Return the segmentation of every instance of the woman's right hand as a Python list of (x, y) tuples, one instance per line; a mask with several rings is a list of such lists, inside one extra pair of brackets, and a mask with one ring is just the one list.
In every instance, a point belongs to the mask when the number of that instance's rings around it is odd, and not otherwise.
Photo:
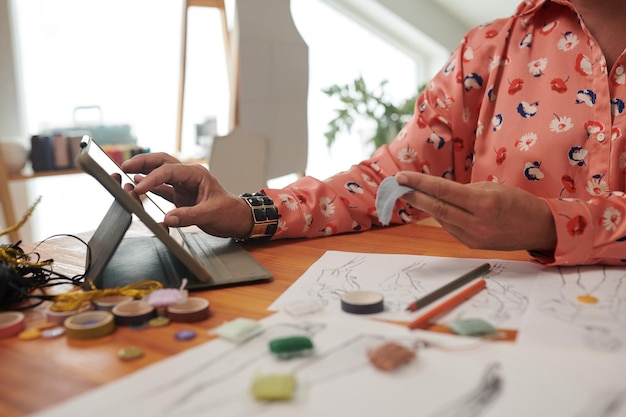
[(200, 165), (184, 164), (169, 154), (163, 153), (150, 153), (137, 155), (121, 164), (125, 173), (135, 174), (134, 179), (136, 183), (134, 191), (139, 195), (151, 192), (164, 198), (172, 203), (177, 207), (166, 213), (164, 224), (169, 227), (181, 227), (195, 225), (207, 233), (216, 236), (242, 238), (249, 236), (253, 226), (253, 221), (250, 208), (244, 200), (225, 190), (206, 168)]

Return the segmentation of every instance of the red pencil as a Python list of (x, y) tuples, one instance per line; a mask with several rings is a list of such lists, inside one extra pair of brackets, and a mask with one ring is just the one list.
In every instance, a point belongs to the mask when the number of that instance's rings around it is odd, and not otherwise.
[(422, 329), (427, 327), (432, 321), (450, 311), (461, 304), (466, 300), (474, 295), (486, 287), (486, 282), (484, 279), (480, 279), (466, 287), (453, 296), (421, 315), (407, 326), (411, 329)]

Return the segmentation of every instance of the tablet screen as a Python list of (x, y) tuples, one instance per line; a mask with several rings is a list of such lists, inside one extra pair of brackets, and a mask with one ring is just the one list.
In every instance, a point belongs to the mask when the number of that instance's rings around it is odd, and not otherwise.
[[(124, 172), (116, 162), (93, 140), (89, 140), (88, 152), (90, 157), (107, 173), (121, 183), (123, 189), (128, 184), (134, 187), (135, 183), (129, 174)], [(170, 202), (152, 193), (148, 193), (140, 197), (144, 210), (158, 223), (162, 223), (166, 212), (170, 210), (174, 207)]]

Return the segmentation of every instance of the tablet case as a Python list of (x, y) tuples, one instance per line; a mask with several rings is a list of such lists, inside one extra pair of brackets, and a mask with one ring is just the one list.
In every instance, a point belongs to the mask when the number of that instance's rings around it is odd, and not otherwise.
[(166, 288), (179, 288), (184, 277), (187, 281), (186, 289), (192, 290), (202, 290), (270, 281), (271, 276), (245, 249), (231, 239), (212, 236), (202, 232), (194, 233), (195, 237), (202, 239), (212, 253), (206, 255), (213, 257), (213, 268), (209, 272), (212, 277), (209, 281), (198, 280), (167, 248), (155, 235), (124, 237), (132, 221), (132, 216), (115, 200), (89, 242), (91, 260), (87, 259), (88, 269), (85, 274), (85, 287), (91, 287), (90, 281), (99, 289), (123, 287), (144, 280), (153, 280), (161, 282)]

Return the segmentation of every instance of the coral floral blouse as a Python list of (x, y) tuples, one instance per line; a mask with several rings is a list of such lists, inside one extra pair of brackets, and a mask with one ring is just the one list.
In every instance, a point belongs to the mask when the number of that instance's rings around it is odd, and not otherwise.
[[(524, 189), (545, 200), (551, 209), (557, 229), (558, 241), (553, 259), (537, 258), (542, 262), (555, 265), (580, 264), (626, 264), (626, 198), (624, 191), (626, 168), (626, 54), (622, 53), (612, 68), (608, 68), (603, 53), (571, 4), (562, 0), (536, 0), (522, 2), (512, 17), (491, 22), (472, 29), (416, 102), (414, 115), (392, 143), (379, 148), (372, 157), (324, 181), (305, 176), (286, 188), (262, 190), (277, 203), (281, 217), (275, 238), (314, 237), (367, 229), (379, 223), (374, 204), (377, 188), (382, 179), (403, 170), (413, 170), (443, 177), (463, 183), (489, 181)], [(424, 218), (426, 214), (397, 201), (392, 223), (409, 223)]]

